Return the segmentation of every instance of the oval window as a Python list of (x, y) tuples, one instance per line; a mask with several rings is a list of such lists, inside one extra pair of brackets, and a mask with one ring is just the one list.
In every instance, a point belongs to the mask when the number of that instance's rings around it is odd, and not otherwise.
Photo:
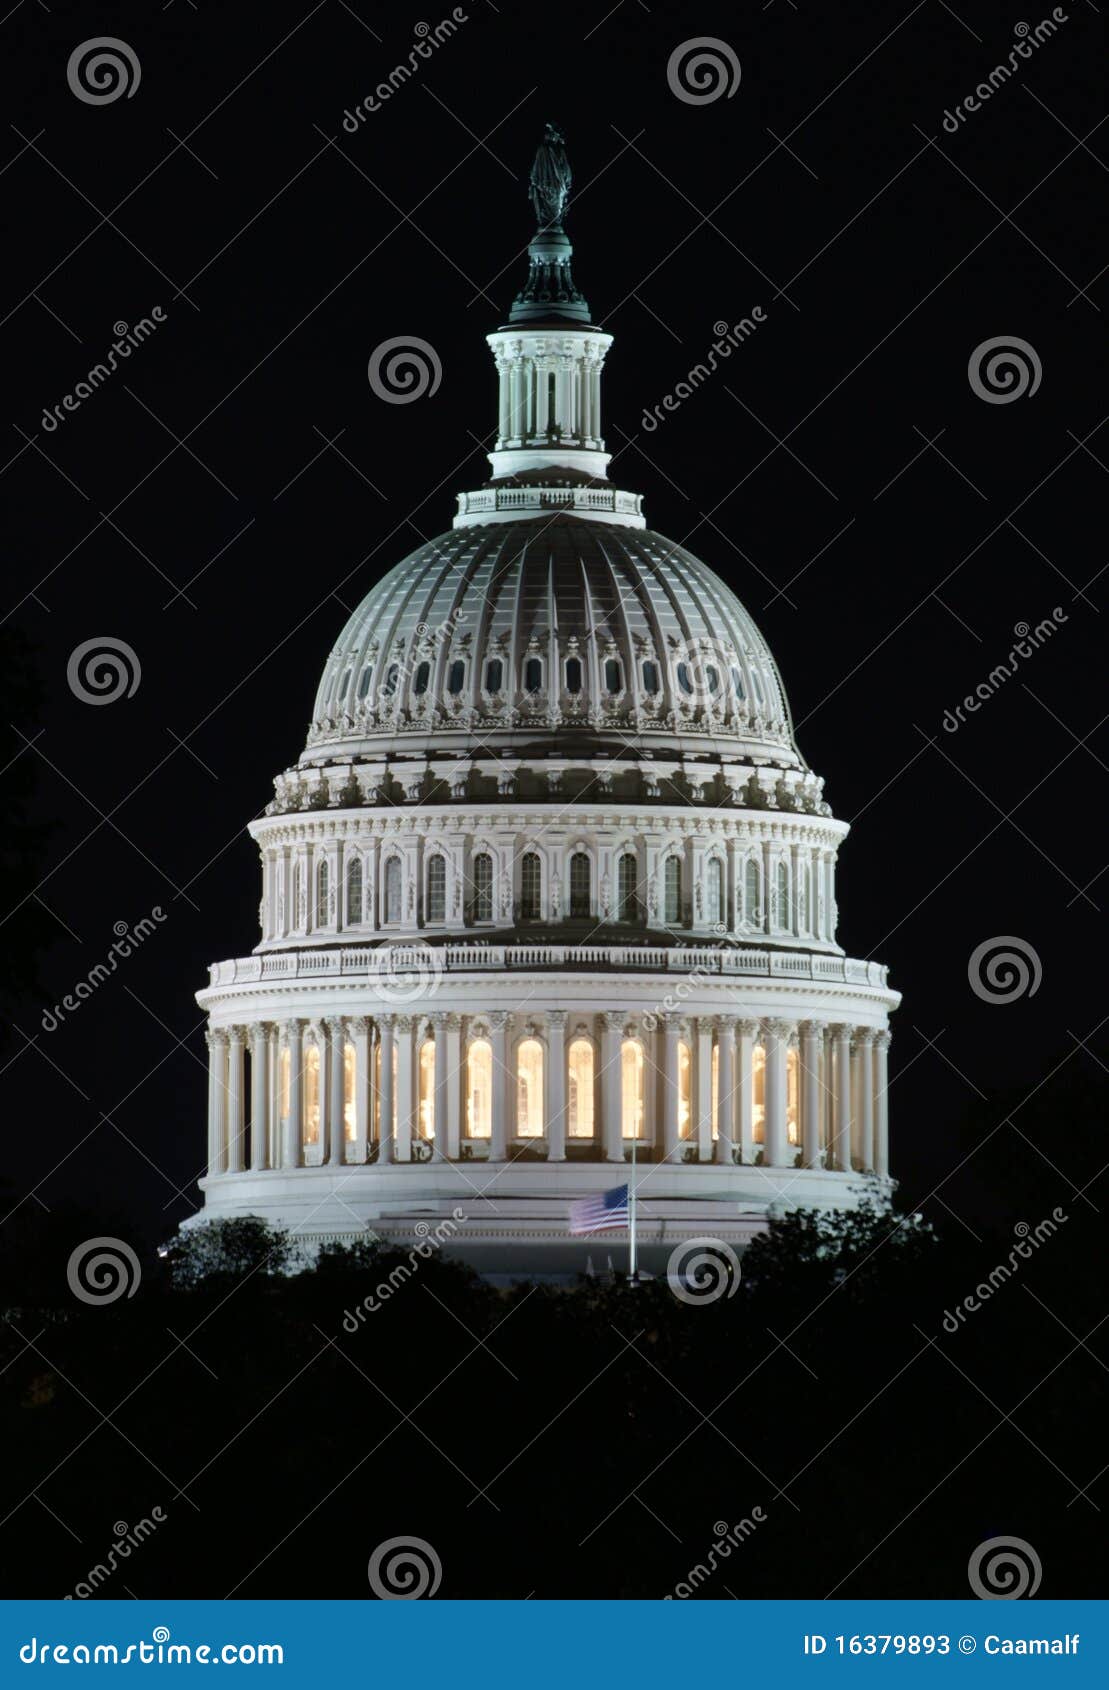
[(678, 664), (676, 673), (679, 687), (687, 696), (693, 693), (693, 682), (688, 664), (683, 661)]

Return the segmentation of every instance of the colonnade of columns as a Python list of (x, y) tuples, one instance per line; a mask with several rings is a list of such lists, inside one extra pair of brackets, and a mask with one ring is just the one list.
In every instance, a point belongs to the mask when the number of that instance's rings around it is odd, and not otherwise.
[[(209, 1174), (444, 1159), (511, 1160), (530, 1144), (558, 1163), (576, 1143), (609, 1162), (623, 1162), (634, 1136), (641, 1154), (651, 1159), (855, 1171), (888, 1177), (888, 1032), (842, 1023), (730, 1015), (641, 1017), (611, 1010), (568, 1027), (568, 1011), (551, 1010), (530, 1018), (499, 1010), (469, 1017), (450, 1012), (304, 1018), (219, 1027), (209, 1030), (208, 1166)], [(529, 1076), (542, 1076), (542, 1130), (523, 1126), (523, 1044), (531, 1044)], [(631, 1067), (641, 1091), (632, 1099), (625, 1079), (627, 1046), (639, 1046)], [(485, 1080), (475, 1075), (473, 1051), (481, 1042)], [(573, 1064), (584, 1043), (590, 1050), (586, 1069)], [(584, 1075), (591, 1094), (587, 1112), (580, 1097)]]

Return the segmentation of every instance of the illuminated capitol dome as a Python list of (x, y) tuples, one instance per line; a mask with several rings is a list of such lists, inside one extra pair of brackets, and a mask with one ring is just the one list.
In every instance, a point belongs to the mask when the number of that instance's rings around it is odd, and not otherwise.
[(682, 1239), (708, 1235), (739, 1245), (764, 1224), (770, 1206), (849, 1207), (888, 1190), (887, 1017), (898, 1001), (880, 964), (848, 960), (836, 940), (835, 863), (848, 826), (834, 819), (795, 742), (779, 668), (746, 609), (708, 565), (646, 526), (639, 495), (610, 483), (601, 427), (601, 373), (613, 337), (596, 327), (573, 280), (562, 218), (570, 177), (560, 136), (549, 128), (530, 177), (537, 220), (527, 279), (505, 326), (488, 336), (499, 378), (499, 428), (487, 483), (460, 496), (452, 530), (419, 548), (374, 584), (339, 636), (320, 682), (306, 748), (251, 831), (262, 857), (261, 939), (252, 956), (217, 963), (199, 1000), (209, 1016), (209, 1144), (204, 1219), (257, 1214), (313, 1242), (365, 1233), (408, 1243), (437, 1228), (452, 1251), (493, 1272), (583, 1266), (588, 1250), (620, 1254), (620, 1233), (578, 1243), (567, 1236), (570, 1204), (628, 1181), (634, 1143), (640, 1250), (649, 1266)]

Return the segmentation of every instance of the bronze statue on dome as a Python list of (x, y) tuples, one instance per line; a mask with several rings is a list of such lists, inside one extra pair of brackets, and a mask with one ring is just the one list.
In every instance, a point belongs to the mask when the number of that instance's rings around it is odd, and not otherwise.
[(560, 230), (572, 180), (563, 134), (558, 126), (548, 123), (545, 127), (544, 138), (537, 148), (530, 175), (530, 197), (540, 231)]

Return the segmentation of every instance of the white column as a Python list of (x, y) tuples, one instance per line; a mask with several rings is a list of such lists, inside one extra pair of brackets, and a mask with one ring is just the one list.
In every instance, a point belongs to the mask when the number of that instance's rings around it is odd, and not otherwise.
[(434, 1058), (432, 1118), (434, 1127), (433, 1148), (433, 1158), (438, 1161), (448, 1159), (448, 1073), (447, 1026), (448, 1016), (443, 1012), (437, 1012), (430, 1017), (434, 1034)]
[(379, 1036), (380, 1061), (378, 1107), (379, 1150), (378, 1159), (383, 1164), (391, 1164), (395, 1158), (395, 1136), (394, 1037), (393, 1016), (386, 1015), (377, 1017)]
[[(344, 1114), (345, 1092), (345, 1025), (341, 1016), (326, 1018), (328, 1039), (329, 1075), (327, 1087), (328, 1154), (327, 1161), (330, 1166), (342, 1165), (344, 1158), (345, 1123)], [(321, 1082), (323, 1077), (321, 1064)]]
[(363, 1016), (349, 1018), (347, 1025), (354, 1047), (355, 1057), (354, 1072), (355, 1136), (354, 1148), (350, 1153), (355, 1163), (364, 1163), (366, 1159), (369, 1130), (370, 1055), (369, 1038), (369, 1020)]
[(857, 1138), (857, 1162), (861, 1171), (872, 1172), (874, 1168), (873, 1141), (873, 1032), (865, 1028), (857, 1028), (855, 1038), (855, 1055), (857, 1082), (858, 1129)]
[(622, 1053), (621, 1049), (624, 1018), (623, 1013), (610, 1011), (603, 1014), (601, 1059), (602, 1067), (602, 1115), (606, 1160), (611, 1163), (624, 1163), (622, 1108)]
[(504, 1162), (507, 1156), (507, 1127), (506, 1110), (509, 1077), (508, 1068), (507, 1039), (509, 1015), (499, 1010), (489, 1016), (491, 1034), (492, 1060), (491, 1128), (489, 1154), (489, 1161)]
[(882, 1029), (876, 1036), (874, 1043), (875, 1131), (875, 1145), (874, 1166), (876, 1174), (883, 1179), (889, 1178), (888, 1058), (890, 1033)]
[(820, 1167), (821, 1078), (820, 1063), (823, 1027), (813, 1020), (801, 1023), (799, 1052), (801, 1091), (800, 1096), (803, 1164), (807, 1169)]
[(664, 1159), (668, 1162), (677, 1162), (680, 1156), (679, 1133), (679, 1091), (678, 1052), (680, 1021), (676, 1014), (667, 1014), (662, 1017), (662, 1037), (663, 1141)]
[(223, 1067), (225, 1052), (225, 1039), (223, 1034), (209, 1028), (205, 1034), (209, 1055), (208, 1124), (208, 1177), (219, 1174), (222, 1170), (220, 1118), (224, 1083)]
[(268, 1083), (268, 1044), (266, 1023), (254, 1023), (251, 1032), (251, 1100), (250, 1143), (252, 1171), (262, 1171), (268, 1166)]
[(285, 1137), (283, 1164), (284, 1168), (295, 1168), (300, 1165), (303, 1131), (303, 1021), (296, 1019), (288, 1022), (285, 1029), (286, 1039), (289, 1055), (289, 1114), (285, 1124)]
[(737, 1023), (738, 1045), (738, 1074), (739, 1140), (742, 1163), (749, 1166), (754, 1164), (757, 1153), (754, 1138), (754, 1051), (759, 1033), (759, 1023), (752, 1019), (743, 1019)]
[(565, 1011), (549, 1011), (547, 1015), (548, 1054), (547, 1073), (547, 1124), (548, 1162), (560, 1162), (565, 1160), (565, 1139), (566, 1135), (565, 1106), (566, 1090)]
[(769, 1019), (764, 1025), (765, 1070), (766, 1164), (772, 1167), (780, 1168), (788, 1166), (790, 1161), (787, 1134), (787, 1078), (786, 1069), (790, 1023), (777, 1019)]
[(536, 395), (537, 399), (535, 431), (537, 436), (544, 437), (549, 427), (548, 406), (548, 397), (549, 385), (547, 369), (542, 362), (536, 361)]
[(710, 1162), (713, 1154), (712, 1145), (711, 1063), (712, 1043), (712, 1017), (699, 1017), (696, 1022), (695, 1059), (694, 1081), (695, 1085), (695, 1137), (698, 1148), (698, 1159), (702, 1162)]
[(851, 1163), (851, 1126), (852, 1110), (850, 1052), (851, 1028), (846, 1024), (836, 1024), (831, 1029), (834, 1054), (835, 1080), (835, 1097), (833, 1121), (834, 1130), (830, 1148), (830, 1165), (837, 1171), (849, 1170)]
[(395, 1147), (395, 1160), (405, 1162), (410, 1161), (413, 1141), (416, 1136), (415, 1112), (416, 1102), (414, 1088), (414, 1041), (412, 1016), (396, 1016), (394, 1027), (397, 1054)]
[(715, 1161), (719, 1164), (730, 1164), (734, 1161), (736, 1104), (734, 1070), (736, 1016), (721, 1015), (716, 1017), (718, 1058), (717, 1065), (717, 1135)]
[(229, 1029), (229, 1052), (227, 1094), (227, 1172), (232, 1173), (242, 1173), (244, 1165), (244, 1099), (243, 1095), (244, 1073), (244, 1030), (240, 1025)]

